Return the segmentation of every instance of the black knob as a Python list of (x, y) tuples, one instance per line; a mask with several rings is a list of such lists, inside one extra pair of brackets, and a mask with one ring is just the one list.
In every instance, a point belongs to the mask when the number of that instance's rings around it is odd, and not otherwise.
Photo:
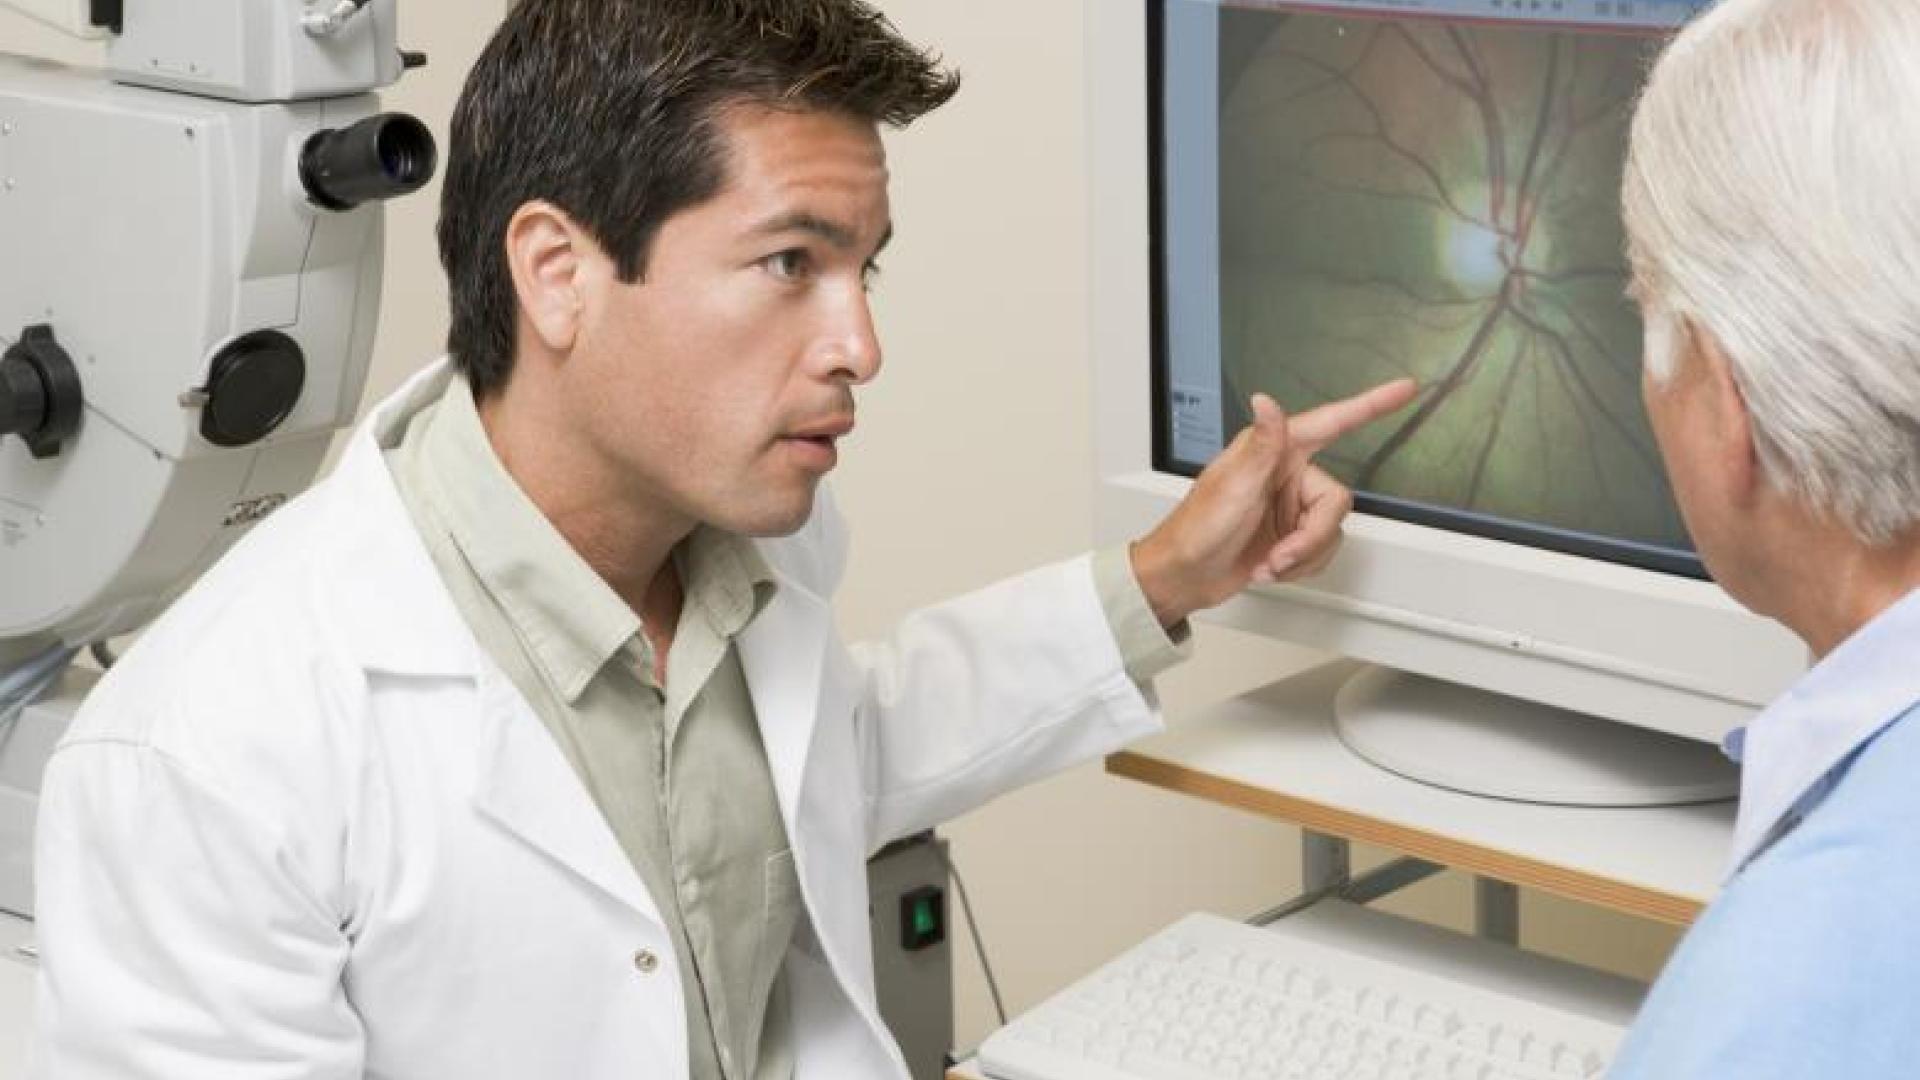
[(207, 399), (202, 413), (201, 434), (212, 444), (228, 448), (247, 446), (264, 438), (279, 427), (295, 408), (303, 391), (305, 374), (304, 354), (296, 342), (280, 331), (266, 330), (250, 333), (228, 344), (214, 358), (204, 392)]
[(38, 429), (44, 424), (47, 393), (44, 383), (31, 364), (23, 360), (8, 357), (0, 360), (0, 436), (15, 434), (25, 435)]
[(78, 371), (48, 325), (26, 327), (15, 344), (0, 356), (0, 436), (12, 434), (21, 436), (36, 460), (57, 456), (64, 442), (79, 429), (84, 402)]
[(389, 199), (415, 192), (431, 180), (437, 168), (437, 148), (430, 130), (419, 119), (399, 113), (385, 113), (359, 121), (346, 128), (320, 131), (307, 140), (300, 155), (299, 176), (310, 199), (322, 209), (347, 211), (369, 200)]

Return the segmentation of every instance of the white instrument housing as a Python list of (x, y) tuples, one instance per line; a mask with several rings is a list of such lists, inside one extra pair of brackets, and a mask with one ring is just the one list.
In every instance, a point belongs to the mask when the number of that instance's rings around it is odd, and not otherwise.
[[(58, 456), (36, 460), (17, 437), (0, 442), (0, 640), (50, 634), (80, 644), (137, 628), (214, 559), (252, 522), (306, 485), (319, 465), (333, 431), (350, 421), (361, 396), (375, 328), (381, 275), (382, 211), (375, 202), (341, 214), (315, 209), (300, 187), (296, 160), (307, 137), (373, 114), (373, 96), (258, 106), (125, 87), (42, 61), (0, 56), (0, 336), (10, 341), (27, 325), (48, 324), (79, 370), (86, 405), (80, 429)], [(287, 334), (306, 357), (306, 382), (292, 413), (263, 441), (239, 449), (219, 448), (203, 438), (193, 392), (207, 384), (212, 357), (235, 338), (266, 328)]]
[(372, 0), (337, 33), (320, 38), (304, 31), (302, 17), (320, 5), (304, 0), (127, 0), (123, 25), (107, 49), (107, 70), (116, 81), (244, 102), (276, 102), (348, 95), (386, 87), (401, 77), (402, 64), (396, 41), (396, 0)]

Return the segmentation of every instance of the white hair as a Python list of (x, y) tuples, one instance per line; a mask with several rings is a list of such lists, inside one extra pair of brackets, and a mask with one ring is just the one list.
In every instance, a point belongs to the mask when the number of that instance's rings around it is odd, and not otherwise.
[(1657, 383), (1671, 376), (1681, 326), (1704, 331), (1722, 348), (1751, 413), (1758, 456), (1769, 484), (1844, 524), (1869, 545), (1885, 545), (1920, 524), (1920, 4), (1912, 0), (1726, 0), (1683, 33), (1659, 60), (1635, 118), (1623, 200), (1635, 286), (1650, 322), (1648, 368)]

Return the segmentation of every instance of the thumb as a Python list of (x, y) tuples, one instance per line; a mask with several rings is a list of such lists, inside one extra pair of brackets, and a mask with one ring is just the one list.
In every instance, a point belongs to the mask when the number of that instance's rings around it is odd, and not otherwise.
[(1203, 479), (1210, 481), (1211, 489), (1229, 505), (1242, 508), (1265, 504), (1274, 489), (1277, 476), (1285, 475), (1282, 466), (1290, 444), (1287, 418), (1278, 405), (1266, 394), (1255, 394), (1251, 400), (1254, 421), (1236, 437), (1226, 453), (1214, 462)]
[(1265, 393), (1255, 393), (1250, 400), (1253, 417), (1249, 450), (1256, 463), (1266, 471), (1276, 468), (1289, 451), (1291, 442), (1287, 416), (1276, 402)]

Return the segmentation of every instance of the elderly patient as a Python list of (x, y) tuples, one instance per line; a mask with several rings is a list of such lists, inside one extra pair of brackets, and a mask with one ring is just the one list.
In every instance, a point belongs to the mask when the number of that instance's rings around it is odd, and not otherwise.
[(1711, 572), (1739, 601), (1795, 630), (1819, 659), (1813, 671), (1728, 743), (1745, 768), (1731, 879), (1664, 972), (1615, 1065), (1614, 1078), (1920, 1077), (1920, 597), (1920, 207), (1920, 0), (1728, 0), (1689, 29), (1660, 61), (1637, 118), (1624, 196), (1636, 286), (1648, 323), (1645, 397), (1686, 519)]

